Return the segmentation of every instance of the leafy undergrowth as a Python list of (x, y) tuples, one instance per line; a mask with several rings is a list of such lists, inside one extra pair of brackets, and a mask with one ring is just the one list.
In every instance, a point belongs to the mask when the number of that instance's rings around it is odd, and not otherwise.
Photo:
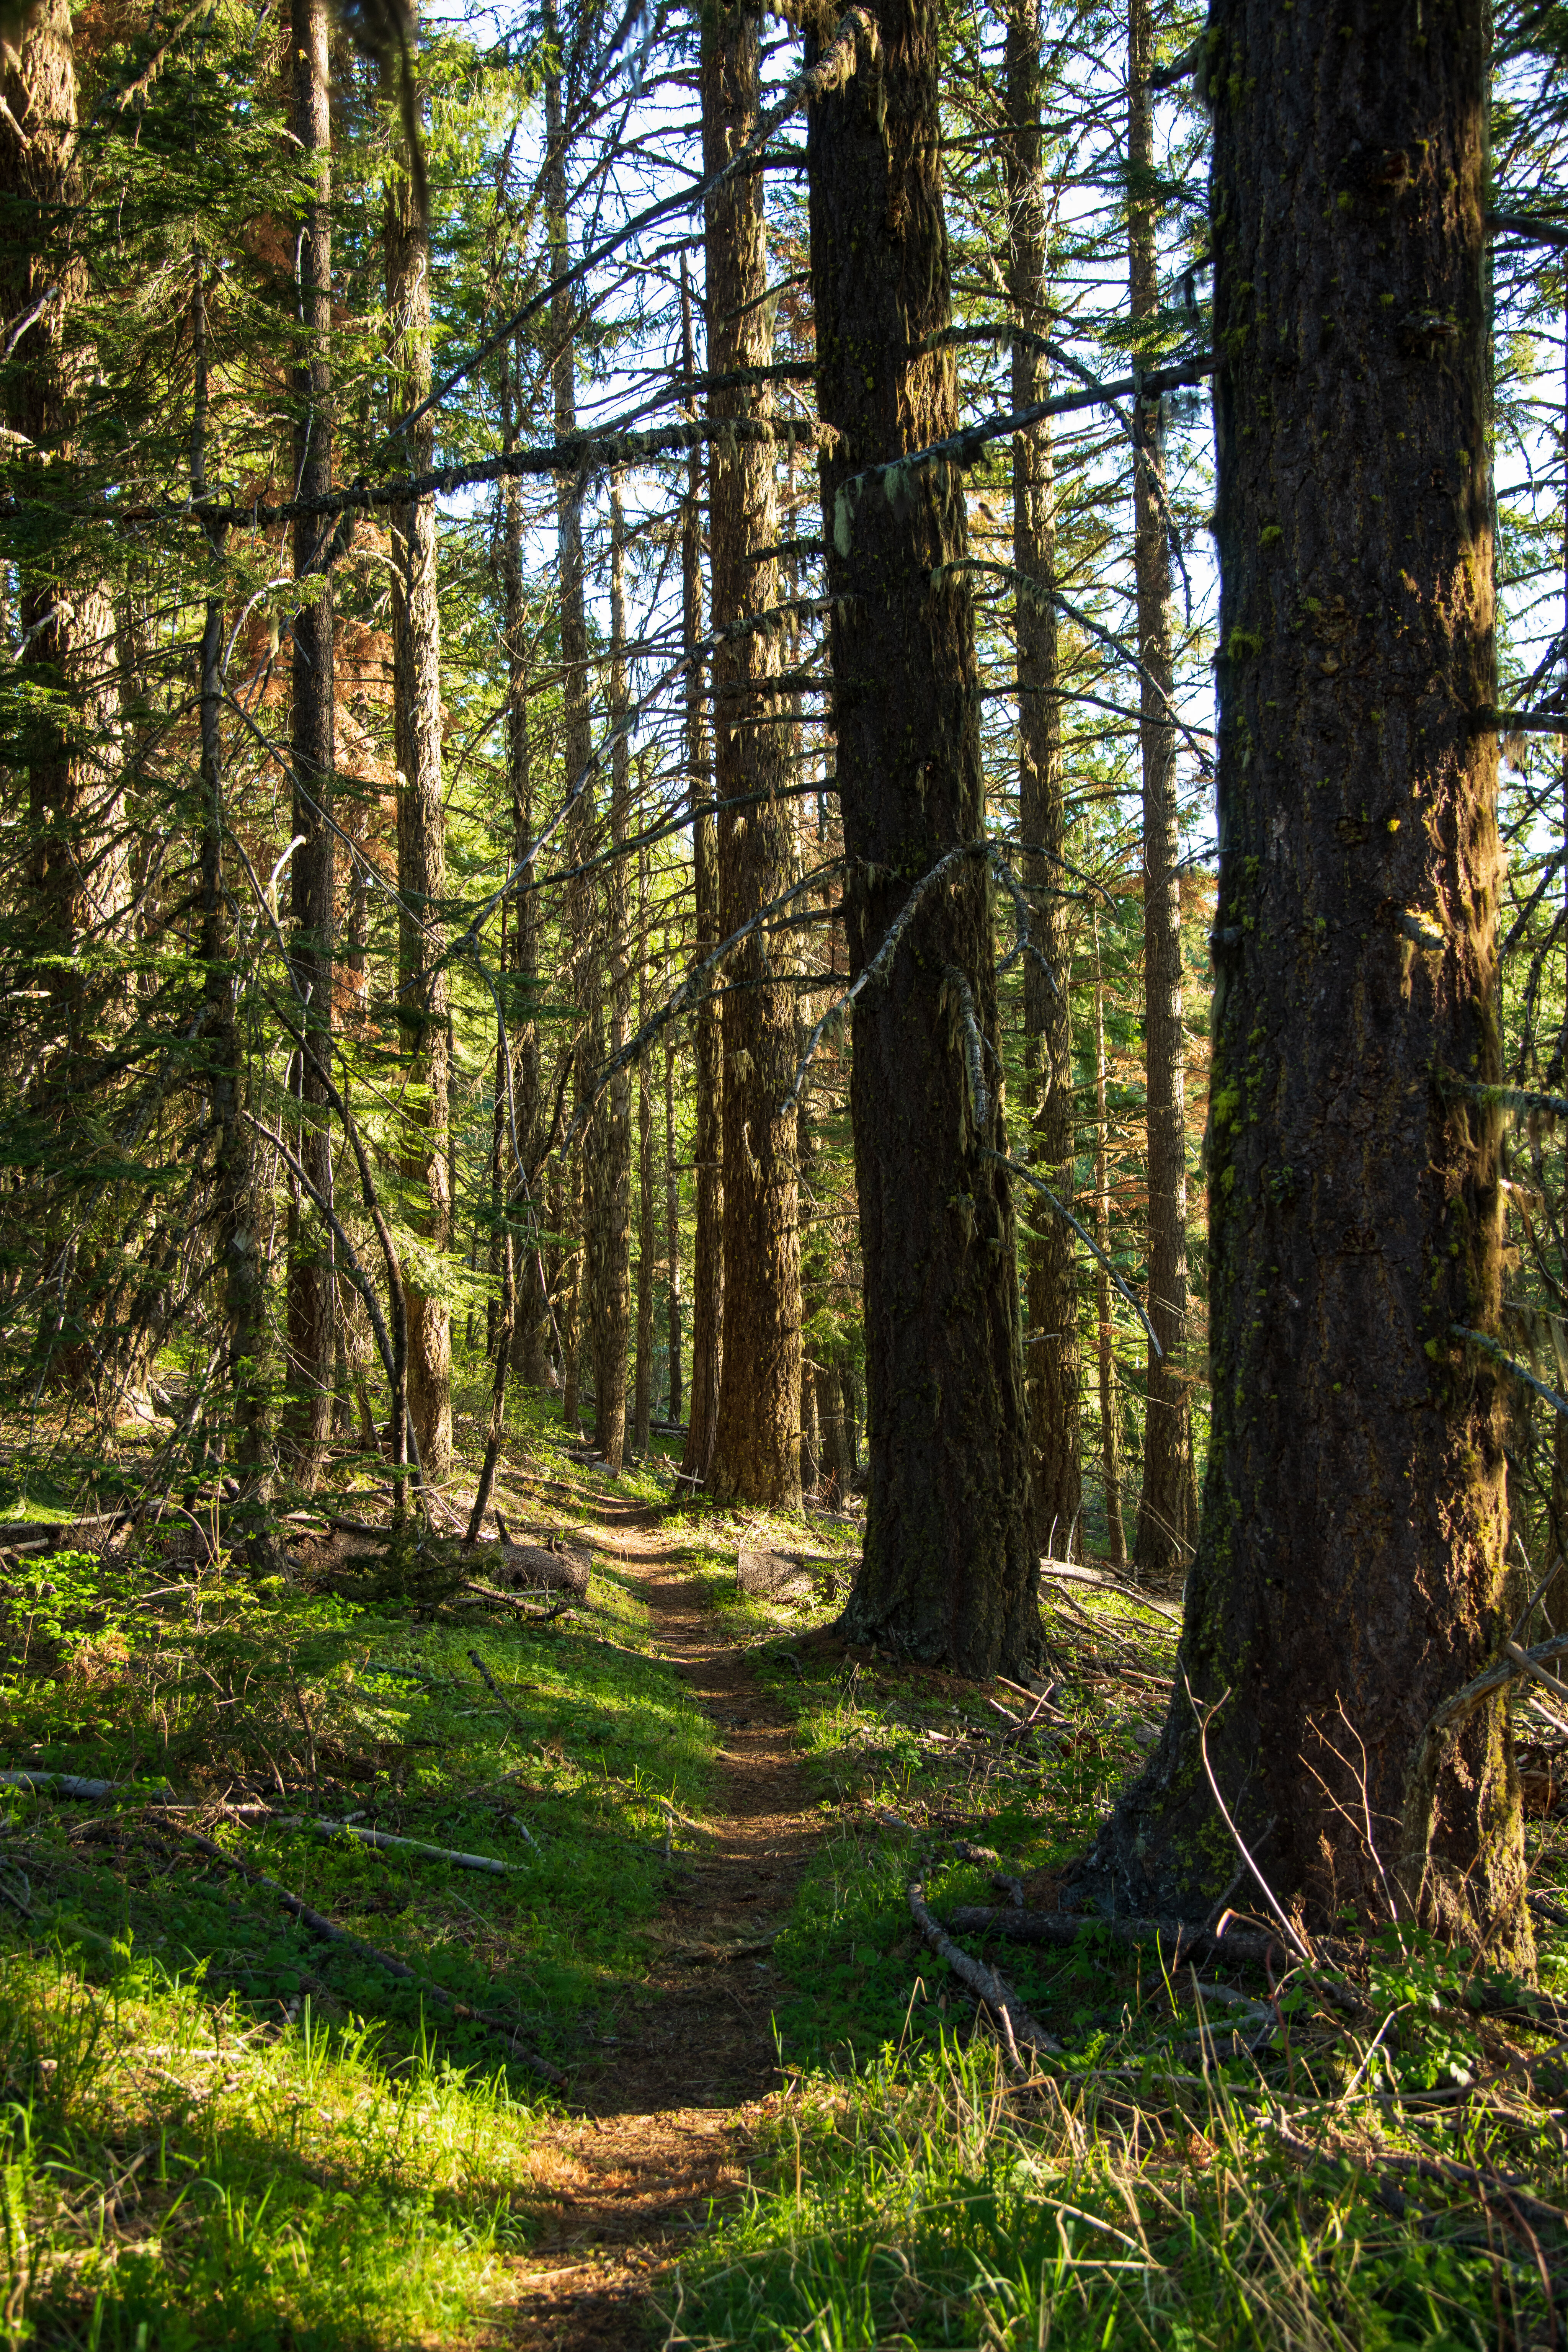
[[(1148, 1745), (1169, 1689), (1174, 1627), (1121, 1595), (1101, 1588), (1045, 1596), (1054, 1669), (1049, 1699), (1001, 1684), (990, 1693), (812, 1638), (766, 1653), (775, 1692), (791, 1704), (832, 1825), (774, 1956), (788, 1984), (777, 2022), (790, 2084), (761, 2133), (751, 2200), (685, 2265), (670, 2304), (677, 2342), (821, 2352), (953, 2345), (1016, 2352), (1046, 2347), (1526, 2347), (1561, 2342), (1568, 2293), (1568, 2071), (1561, 2053), (1568, 2010), (1551, 1997), (1568, 1937), (1547, 1938), (1538, 1997), (1409, 1931), (1337, 1949), (1324, 1978), (1206, 1968), (1202, 1979), (1092, 1927), (1066, 1948), (963, 1937), (1060, 2045), (1013, 2079), (963, 1992), (915, 1931), (907, 1890), (919, 1878), (938, 1917), (1019, 1888), (1028, 1908), (1054, 1910), (1058, 1877)], [(1563, 1832), (1550, 1820), (1531, 1825), (1533, 1885), (1561, 1882)]]
[[(8, 2340), (110, 2347), (411, 2343), (479, 2311), (495, 2253), (530, 2233), (527, 2150), (563, 2070), (612, 2051), (646, 1970), (648, 1928), (680, 1848), (699, 1843), (714, 1736), (669, 1669), (648, 1654), (645, 1610), (636, 1592), (596, 1560), (587, 1596), (553, 1622), (507, 1615), (459, 1593), (425, 1609), (151, 1559), (63, 1554), (23, 1560), (0, 1596), (0, 1748), (11, 1771), (79, 1775), (116, 1784), (107, 1801), (75, 1801), (59, 1789), (0, 1788), (0, 2179), (4, 2183), (0, 2312)], [(533, 1455), (510, 1475), (506, 1502), (530, 1540), (576, 1539), (592, 1484)], [(282, 1903), (283, 1890), (342, 1933), (329, 1938)], [(341, 1827), (414, 1842), (374, 1847)], [(491, 1872), (443, 1858), (455, 1853), (501, 1864)]]

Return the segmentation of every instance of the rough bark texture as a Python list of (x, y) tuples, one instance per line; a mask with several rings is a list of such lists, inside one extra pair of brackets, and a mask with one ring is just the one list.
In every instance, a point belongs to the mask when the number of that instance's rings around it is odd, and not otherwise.
[(1104, 1031), (1104, 1003), (1097, 918), (1094, 931), (1094, 993), (1096, 1099), (1095, 1235), (1101, 1255), (1096, 1265), (1097, 1342), (1101, 1458), (1110, 1558), (1116, 1568), (1126, 1566), (1126, 1546), (1121, 1489), (1121, 1466), (1114, 1362), (1110, 1283), (1104, 1261), (1110, 1252), (1110, 1207), (1108, 1167), (1107, 1080)]
[[(213, 1157), (214, 1256), (221, 1271), (234, 1460), (240, 1489), (235, 1520), (257, 1566), (266, 1545), (263, 1518), (271, 1486), (265, 1385), (267, 1264), (260, 1243), (261, 1203), (252, 1133), (245, 1119), (246, 1070), (236, 1003), (235, 942), (224, 869), (225, 804), (222, 714), (225, 616), (224, 547), (226, 533), (216, 526), (207, 538), (208, 588), (200, 652), (200, 768), (203, 814), (200, 842), (201, 955), (205, 971), (202, 1039), (205, 1085), (216, 1143)], [(191, 311), (195, 386), (190, 474), (193, 500), (208, 496), (209, 383), (205, 267), (197, 251)]]
[[(565, 830), (569, 866), (579, 869), (593, 854), (596, 795), (584, 779), (592, 758), (582, 515), (585, 478), (563, 476), (556, 488), (562, 677), (562, 744), (564, 790), (574, 796)], [(602, 1054), (595, 886), (591, 876), (578, 871), (565, 890), (565, 951), (578, 1027), (573, 1091), (577, 1110), (585, 1103)], [(559, 1316), (563, 1348), (563, 1415), (568, 1430), (577, 1430), (580, 1419), (580, 1349), (584, 1297), (591, 1328), (595, 1307), (592, 1283), (594, 1241), (589, 1239), (587, 1265), (581, 1247), (573, 1253)], [(569, 264), (566, 205), (566, 147), (559, 76), (550, 75), (545, 85), (547, 142), (545, 185), (547, 225), (552, 278), (561, 278)], [(575, 431), (574, 298), (570, 289), (558, 289), (552, 299), (553, 420), (558, 441)], [(574, 1159), (567, 1189), (566, 1233), (574, 1237), (593, 1235), (601, 1213), (595, 1118), (590, 1119)], [(553, 32), (553, 11), (546, 10), (547, 30)]]
[[(1444, 1073), (1496, 1077), (1496, 741), (1472, 720), (1495, 698), (1485, 199), (1487, 12), (1463, 4), (1427, 22), (1360, 0), (1282, 13), (1272, 0), (1217, 0), (1209, 35), (1221, 624), (1219, 740), (1220, 883), (1209, 1163), (1213, 1433), (1198, 1555), (1189, 1577), (1181, 1662), (1199, 1707), (1216, 1709), (1206, 1744), (1218, 1785), (1276, 1892), (1317, 1922), (1385, 1914), (1382, 1866), (1425, 1920), (1528, 1962), (1519, 1801), (1502, 1694), (1473, 1711), (1440, 1749), (1431, 1816), (1410, 1805), (1415, 1759), (1434, 1710), (1493, 1657), (1505, 1632), (1502, 1405), (1491, 1370), (1454, 1339), (1454, 1325), (1488, 1328), (1500, 1305), (1500, 1237), (1498, 1114), (1444, 1088)], [(1237, 1856), (1207, 1792), (1183, 1675), (1160, 1746), (1089, 1858), (1079, 1886), (1115, 1909), (1198, 1917), (1231, 1884)]]
[[(796, 1023), (784, 931), (756, 931), (727, 964), (722, 1003), (724, 1360), (709, 1486), (715, 1497), (795, 1509), (800, 1502), (800, 1300), (795, 1113), (782, 1111), (794, 1076)], [(717, 647), (712, 667), (721, 937), (728, 937), (790, 886), (795, 866), (795, 824), (777, 685), (780, 641), (772, 631), (751, 631)], [(767, 367), (773, 358), (762, 172), (737, 173), (710, 197), (705, 219), (709, 370), (720, 374)], [(764, 443), (711, 444), (709, 532), (715, 632), (776, 603), (778, 567), (767, 551), (778, 538), (773, 450)], [(703, 17), (701, 80), (705, 172), (715, 173), (754, 132), (760, 92), (760, 14), (719, 1)], [(766, 385), (716, 389), (708, 403), (712, 418), (770, 415)], [(742, 794), (769, 796), (742, 810), (727, 804)]]
[[(1135, 1540), (1135, 1562), (1142, 1574), (1166, 1576), (1185, 1565), (1195, 1531), (1187, 1528), (1192, 1433), (1184, 1367), (1187, 1280), (1185, 1126), (1178, 813), (1172, 705), (1171, 574), (1160, 403), (1134, 403), (1134, 562), (1140, 661), (1140, 729), (1142, 776), (1148, 1228), (1147, 1311), (1162, 1352), (1148, 1351), (1143, 1474)], [(1131, 0), (1129, 14), (1129, 242), (1131, 314), (1135, 331), (1155, 319), (1160, 308), (1150, 74), (1153, 64), (1152, 0)]]
[[(54, 1038), (44, 1062), (56, 1084), (89, 1045), (93, 1016), (106, 992), (92, 987), (90, 950), (110, 944), (127, 908), (128, 868), (121, 826), (121, 719), (113, 685), (116, 614), (101, 581), (72, 562), (68, 549), (44, 544), (19, 565), (23, 663), (34, 705), (17, 745), (27, 766), (29, 908)], [(82, 193), (75, 162), (78, 101), (70, 11), (63, 0), (44, 0), (16, 26), (0, 64), (0, 91), (7, 110), (0, 118), (0, 290), (7, 320), (37, 315), (12, 352), (5, 402), (6, 422), (37, 447), (43, 466), (69, 453), (89, 355), (72, 348), (69, 318), (83, 290), (81, 263), (70, 248), (72, 216)]]
[[(650, 1435), (654, 1363), (654, 1279), (656, 1240), (652, 1077), (651, 1055), (645, 1052), (639, 1060), (637, 1119), (638, 1207), (636, 1308), (637, 1334), (633, 1445), (638, 1458), (647, 1455)], [(648, 1016), (648, 857), (646, 844), (638, 851), (638, 1028), (642, 1028)]]
[[(865, 1553), (845, 1617), (846, 1630), (978, 1675), (1026, 1663), (1039, 1643), (1030, 1517), (1028, 1435), (1010, 1178), (987, 1153), (1005, 1147), (999, 1094), (989, 871), (979, 855), (959, 857), (910, 918), (885, 982), (868, 987), (856, 1006), (851, 1097), (863, 1248), (870, 1468)], [(885, 0), (868, 19), (855, 76), (813, 105), (807, 138), (819, 412), (842, 436), (822, 462), (838, 781), (847, 866), (844, 900), (851, 963), (861, 970), (940, 857), (984, 834), (974, 629), (968, 574), (941, 569), (966, 553), (963, 479), (932, 466), (850, 491), (848, 476), (942, 437), (957, 421), (952, 353), (928, 346), (949, 321), (951, 291), (940, 178), (937, 9), (933, 0)], [(973, 1045), (980, 1086), (965, 1071)]]
[[(404, 1065), (400, 1156), (410, 1218), (420, 1239), (437, 1253), (451, 1249), (453, 1208), (447, 1158), (450, 1126), (449, 982), (444, 966), (446, 868), (436, 500), (432, 496), (393, 508), (390, 517), (399, 913), (397, 1016)], [(385, 212), (385, 274), (392, 337), (387, 373), (394, 420), (426, 400), (431, 383), (430, 246), (427, 229), (417, 212), (401, 136), (395, 134)], [(445, 1480), (452, 1462), (450, 1309), (417, 1276), (417, 1255), (405, 1275), (408, 1323), (408, 1398), (422, 1467), (430, 1478)], [(431, 412), (405, 436), (412, 470), (427, 472), (434, 459), (435, 419)]]
[[(526, 1384), (542, 1386), (550, 1378), (550, 1321), (541, 1240), (544, 1222), (537, 1192), (542, 1137), (542, 1056), (535, 1005), (542, 988), (540, 904), (533, 861), (527, 860), (512, 909), (510, 938), (511, 1098), (502, 1108), (509, 1122), (515, 1114), (515, 1147), (502, 1156), (513, 1171), (509, 1195), (521, 1229), (516, 1236), (511, 1370)], [(506, 739), (514, 866), (523, 861), (533, 839), (534, 817), (530, 723), (530, 642), (523, 579), (521, 484), (513, 478), (503, 486), (502, 575), (508, 671)], [(514, 355), (509, 348), (502, 373), (502, 418), (505, 446), (515, 446)], [(498, 1070), (498, 1093), (506, 1087), (506, 1070)]]
[[(630, 1308), (630, 1075), (624, 1067), (612, 1077), (595, 1113), (593, 1213), (587, 1229), (595, 1402), (595, 1443), (609, 1466), (619, 1470), (624, 1459)], [(605, 870), (604, 938), (605, 971), (610, 1023), (607, 1047), (613, 1056), (627, 1043), (630, 1011), (625, 855), (617, 855)], [(626, 710), (624, 554), (624, 529), (618, 480), (611, 483), (611, 638), (610, 716), (614, 724)], [(625, 850), (630, 799), (629, 748), (624, 732), (616, 734), (613, 750), (610, 838), (617, 853)]]
[(679, 1210), (679, 1164), (677, 1160), (675, 1114), (675, 1066), (677, 1047), (672, 1034), (667, 1042), (664, 1076), (666, 1149), (666, 1235), (668, 1387), (668, 1410), (671, 1423), (680, 1423), (682, 1405), (682, 1362), (680, 1297), (680, 1248)]
[[(707, 1482), (717, 1431), (723, 1326), (722, 1181), (723, 1072), (720, 1013), (709, 997), (693, 1015), (696, 1107), (694, 1145), (696, 1207), (693, 1254), (688, 1433), (680, 1470), (689, 1480)], [(695, 909), (694, 959), (700, 963), (719, 942), (719, 868), (703, 707), (702, 664), (692, 650), (687, 676), (686, 745), (692, 823)], [(700, 458), (693, 449), (682, 519), (683, 632), (687, 646), (694, 650), (703, 633), (700, 562)], [(689, 380), (696, 372), (688, 290), (682, 276), (684, 361)]]
[[(334, 625), (331, 582), (320, 579), (331, 524), (302, 517), (294, 525), (295, 580), (321, 583), (302, 596), (293, 620), (291, 740), (293, 779), (292, 830), (300, 842), (291, 862), (291, 971), (312, 1054), (296, 1058), (300, 1165), (322, 1199), (331, 1198), (331, 1166), (324, 1079), (332, 1028), (334, 838), (331, 826), (334, 762)], [(301, 499), (329, 495), (332, 474), (331, 160), (329, 19), (325, 0), (292, 0), (293, 136), (316, 170), (313, 194), (301, 220), (298, 253), (298, 331), (294, 370), (294, 478)], [(313, 1485), (330, 1433), (335, 1280), (330, 1229), (300, 1200), (290, 1219), (287, 1301), (288, 1430), (302, 1479)]]
[[(1026, 1101), (1030, 1118), (1030, 1160), (1060, 1200), (1069, 1202), (1074, 1189), (1074, 1118), (1070, 1017), (1070, 937), (1063, 865), (1066, 828), (1058, 670), (1054, 479), (1048, 424), (1016, 436), (1014, 444), (1014, 562), (1019, 576), (1016, 613), (1019, 727), (1019, 822), (1035, 955), (1026, 958), (1023, 975)], [(1081, 1502), (1078, 1289), (1071, 1228), (1034, 1197), (1026, 1214), (1025, 1279), (1036, 1549), (1066, 1559), (1077, 1548)], [(1046, 184), (1042, 163), (1039, 99), (1039, 0), (1012, 0), (1005, 34), (1009, 292), (1016, 321), (1037, 336), (1047, 331)], [(1019, 340), (1012, 351), (1012, 397), (1016, 409), (1047, 397), (1046, 362), (1037, 347)]]

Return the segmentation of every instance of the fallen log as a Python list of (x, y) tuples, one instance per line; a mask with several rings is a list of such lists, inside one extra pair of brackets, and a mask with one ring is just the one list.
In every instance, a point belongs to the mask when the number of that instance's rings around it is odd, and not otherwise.
[(36, 1792), (98, 1801), (122, 1795), (133, 1796), (142, 1803), (149, 1801), (148, 1784), (121, 1783), (58, 1772), (29, 1770), (0, 1771), (0, 1786), (28, 1788)]
[(1063, 2046), (1038, 2023), (995, 1969), (974, 1959), (952, 1940), (926, 1906), (921, 1883), (911, 1881), (907, 1891), (910, 1909), (925, 1943), (943, 1961), (974, 1999), (1001, 2021), (1010, 2056), (1016, 2065), (1016, 2044), (1028, 2043), (1040, 2053), (1060, 2054)]
[(404, 1852), (422, 1859), (443, 1862), (449, 1865), (497, 1874), (506, 1874), (513, 1866), (502, 1860), (448, 1849), (358, 1824), (300, 1814), (282, 1813), (261, 1804), (226, 1805), (225, 1812), (237, 1820), (258, 1822), (281, 1828), (304, 1828), (318, 1835), (330, 1838), (342, 1837), (375, 1849)]

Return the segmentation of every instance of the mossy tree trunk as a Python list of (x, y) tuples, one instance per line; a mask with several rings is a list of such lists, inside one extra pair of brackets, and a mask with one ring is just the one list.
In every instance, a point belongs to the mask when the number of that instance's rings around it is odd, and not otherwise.
[[(1173, 719), (1169, 528), (1161, 403), (1133, 404), (1134, 567), (1137, 605), (1143, 818), (1143, 889), (1148, 1223), (1148, 1313), (1161, 1352), (1148, 1350), (1143, 1468), (1133, 1555), (1141, 1573), (1166, 1577), (1185, 1565), (1196, 1530), (1187, 1526), (1192, 1483), (1190, 1409), (1184, 1370), (1188, 1276), (1186, 1236), (1187, 1199), (1179, 822)], [(1153, 16), (1152, 0), (1129, 0), (1129, 205), (1130, 302), (1135, 334), (1152, 336), (1161, 306), (1152, 120)], [(1157, 364), (1152, 345), (1142, 355)]]
[(1496, 1655), (1505, 1626), (1503, 1401), (1488, 1363), (1454, 1333), (1493, 1324), (1501, 1279), (1498, 1114), (1443, 1082), (1498, 1076), (1496, 746), (1474, 716), (1495, 697), (1486, 226), (1488, 12), (1468, 1), (1427, 21), (1359, 0), (1281, 12), (1272, 0), (1215, 0), (1206, 64), (1215, 110), (1212, 194), (1221, 625), (1218, 752), (1220, 865), (1209, 1167), (1213, 1434), (1173, 1707), (1159, 1747), (1079, 1873), (1080, 1892), (1120, 1909), (1200, 1916), (1231, 1885), (1238, 1862), (1201, 1769), (1194, 1707), (1213, 1712), (1206, 1748), (1219, 1787), (1277, 1895), (1316, 1925), (1386, 1916), (1390, 1886), (1407, 1913), (1527, 1964), (1520, 1801), (1501, 1693), (1450, 1734), (1423, 1803), (1415, 1769), (1434, 1709)]
[(967, 573), (947, 570), (968, 546), (963, 480), (948, 467), (927, 467), (852, 494), (848, 477), (940, 438), (957, 423), (952, 350), (931, 348), (950, 320), (950, 278), (940, 173), (939, 13), (932, 0), (885, 0), (867, 16), (854, 78), (813, 103), (807, 138), (819, 412), (840, 436), (822, 467), (832, 620), (833, 714), (847, 863), (845, 906), (852, 966), (862, 970), (940, 858), (971, 843), (909, 919), (886, 980), (868, 986), (856, 1005), (851, 1100), (863, 1247), (870, 1477), (865, 1552), (845, 1617), (847, 1631), (976, 1675), (1025, 1664), (1039, 1642), (1014, 1215), (999, 1092), (991, 892), (985, 858), (973, 613)]
[[(293, 779), (292, 832), (299, 841), (290, 867), (291, 915), (290, 967), (310, 1053), (295, 1058), (301, 1165), (321, 1199), (331, 1200), (332, 1184), (326, 1087), (333, 1024), (335, 635), (331, 582), (322, 574), (332, 523), (303, 515), (294, 523), (293, 561), (300, 597), (292, 622), (291, 743)], [(331, 354), (331, 157), (330, 27), (326, 0), (293, 0), (291, 34), (293, 136), (316, 173), (298, 239), (298, 331), (293, 375), (295, 482), (301, 499), (326, 496), (331, 488), (333, 457)], [(290, 1215), (287, 1300), (288, 1429), (301, 1478), (313, 1486), (330, 1433), (336, 1278), (330, 1229), (300, 1197)]]
[[(782, 1108), (791, 1090), (796, 1036), (795, 992), (787, 976), (787, 932), (756, 930), (727, 964), (722, 1003), (724, 1354), (709, 1485), (715, 1497), (794, 1509), (800, 1502), (800, 1277), (795, 1113)], [(718, 645), (712, 663), (721, 937), (729, 937), (788, 887), (795, 873), (795, 806), (787, 795), (789, 740), (778, 692), (779, 637), (771, 630), (747, 632)], [(720, 376), (768, 367), (773, 352), (762, 172), (736, 173), (708, 199), (705, 242), (709, 369)], [(766, 442), (710, 445), (709, 530), (715, 633), (773, 605), (777, 592), (774, 453)], [(715, 173), (754, 132), (761, 92), (761, 14), (752, 5), (716, 3), (704, 12), (701, 66), (705, 172)], [(765, 386), (721, 386), (709, 396), (710, 417), (767, 416), (773, 404)]]
[[(1055, 495), (1049, 425), (1021, 433), (1014, 438), (1014, 562), (1018, 574), (1016, 617), (1019, 726), (1019, 812), (1023, 877), (1030, 898), (1032, 946), (1023, 974), (1026, 1095), (1032, 1160), (1058, 1197), (1068, 1202), (1074, 1190), (1074, 1118), (1070, 1015), (1070, 930), (1065, 874), (1066, 820), (1058, 671)], [(1025, 1259), (1035, 1549), (1066, 1559), (1077, 1547), (1081, 1497), (1078, 1288), (1071, 1229), (1040, 1200), (1031, 1199)], [(1039, 91), (1040, 10), (1037, 0), (1012, 0), (1005, 32), (1009, 290), (1016, 320), (1033, 338), (1047, 332), (1047, 186), (1042, 160)], [(1037, 342), (1020, 336), (1014, 341), (1011, 390), (1016, 410), (1046, 398), (1046, 364)]]
[[(436, 500), (433, 496), (397, 505), (390, 515), (395, 736), (397, 774), (398, 944), (397, 1012), (405, 1105), (399, 1151), (407, 1212), (416, 1232), (437, 1255), (452, 1248), (454, 1210), (448, 1167), (450, 1124), (450, 991), (444, 962), (446, 871)], [(431, 385), (430, 238), (416, 201), (401, 129), (394, 133), (385, 205), (385, 276), (391, 338), (388, 375), (394, 420), (425, 402)], [(449, 1307), (409, 1269), (405, 1276), (408, 1329), (408, 1402), (423, 1471), (432, 1479), (445, 1480), (452, 1464), (451, 1344)], [(431, 412), (407, 436), (409, 466), (426, 472), (434, 462), (435, 417)], [(384, 73), (384, 94), (395, 99), (395, 71)]]

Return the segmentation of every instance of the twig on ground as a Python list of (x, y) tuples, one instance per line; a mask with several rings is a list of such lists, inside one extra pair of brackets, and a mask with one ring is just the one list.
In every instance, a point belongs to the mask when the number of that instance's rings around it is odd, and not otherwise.
[(1016, 2060), (1016, 2044), (1020, 2042), (1031, 2044), (1037, 2052), (1059, 2054), (1063, 2046), (1042, 2028), (996, 1971), (976, 1961), (953, 1942), (928, 1909), (921, 1883), (915, 1880), (908, 1888), (909, 1907), (926, 1944), (947, 1966), (976, 2000), (1003, 2021), (1005, 2042), (1013, 2045), (1009, 2054)]

